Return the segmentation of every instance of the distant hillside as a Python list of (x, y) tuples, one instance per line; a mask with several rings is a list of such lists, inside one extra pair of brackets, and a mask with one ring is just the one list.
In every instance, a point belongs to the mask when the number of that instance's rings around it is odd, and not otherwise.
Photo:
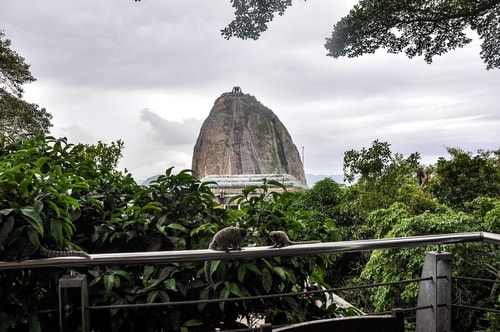
[(147, 178), (146, 180), (142, 181), (141, 185), (145, 185), (144, 186), (148, 185), (153, 181), (157, 179), (160, 175), (160, 174), (156, 175), (155, 175)]

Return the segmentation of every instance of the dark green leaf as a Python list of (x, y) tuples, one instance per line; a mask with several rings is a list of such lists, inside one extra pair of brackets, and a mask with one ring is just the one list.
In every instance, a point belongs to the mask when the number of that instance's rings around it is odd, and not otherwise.
[(199, 320), (195, 319), (191, 319), (183, 323), (183, 327), (190, 327), (203, 325), (203, 322)]
[(271, 291), (273, 283), (273, 280), (271, 272), (266, 268), (265, 267), (262, 271), (261, 279), (262, 285), (264, 289), (265, 292), (268, 293)]
[(29, 332), (41, 332), (41, 326), (37, 315), (36, 314), (32, 314), (29, 318)]
[(159, 295), (160, 291), (158, 290), (154, 290), (150, 292), (149, 291), (146, 302), (149, 303), (153, 303), (158, 295)]
[(111, 274), (105, 274), (103, 277), (104, 284), (105, 290), (104, 297), (104, 301), (108, 301), (107, 300), (111, 294), (114, 286), (114, 276)]
[(164, 283), (166, 289), (171, 290), (176, 292), (178, 291), (175, 278), (172, 278), (165, 280)]
[(167, 228), (175, 229), (180, 231), (184, 233), (188, 233), (187, 228), (177, 223), (172, 223), (167, 225)]
[(25, 218), (24, 219), (41, 235), (43, 235), (44, 231), (43, 226), (43, 221), (39, 213), (38, 213), (32, 208), (21, 208), (20, 211)]

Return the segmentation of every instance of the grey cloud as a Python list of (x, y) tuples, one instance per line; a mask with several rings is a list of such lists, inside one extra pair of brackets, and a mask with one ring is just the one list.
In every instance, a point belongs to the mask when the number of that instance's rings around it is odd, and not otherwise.
[(52, 130), (51, 134), (56, 137), (66, 137), (70, 143), (86, 143), (91, 144), (97, 141), (96, 137), (94, 136), (87, 130), (84, 127), (75, 124), (65, 127), (57, 127)]
[(329, 174), (341, 172), (344, 151), (369, 146), (374, 139), (391, 142), (393, 151), (408, 154), (417, 150), (427, 160), (447, 155), (445, 146), (462, 147), (467, 150), (479, 148), (497, 148), (500, 140), (498, 107), (500, 103), (498, 71), (486, 71), (480, 58), (478, 41), (436, 59), (428, 66), (421, 58), (409, 59), (401, 55), (388, 55), (383, 51), (353, 59), (334, 59), (326, 57), (323, 45), (335, 22), (350, 10), (351, 2), (299, 2), (274, 21), (259, 41), (223, 40), (219, 31), (233, 18), (230, 2), (220, 1), (178, 0), (127, 2), (116, 0), (94, 3), (57, 0), (46, 2), (34, 1), (28, 6), (17, 0), (1, 0), (0, 5), (0, 21), (15, 50), (26, 59), (38, 81), (34, 87), (39, 99), (29, 99), (54, 113), (55, 131), (79, 140), (125, 140), (123, 165), (142, 178), (159, 173), (169, 166), (189, 167), (196, 137), (216, 98), (236, 85), (274, 111), (287, 128), (299, 150), (304, 146), (306, 172)]
[(159, 114), (147, 109), (140, 110), (140, 120), (148, 126), (146, 134), (152, 136), (159, 142), (166, 145), (173, 146), (186, 145), (193, 146), (197, 137), (196, 135), (201, 127), (201, 120), (189, 119), (185, 120), (181, 123), (172, 121), (162, 118)]

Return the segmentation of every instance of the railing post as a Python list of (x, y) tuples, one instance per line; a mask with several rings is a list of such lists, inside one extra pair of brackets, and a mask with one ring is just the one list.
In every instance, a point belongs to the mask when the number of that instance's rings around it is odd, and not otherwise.
[(429, 280), (424, 280), (420, 282), (420, 287), (417, 306), (424, 309), (417, 310), (416, 315), (416, 332), (451, 332), (451, 293), (452, 271), (452, 254), (448, 252), (427, 252), (422, 272), (422, 278), (432, 278)]
[(67, 332), (74, 331), (89, 332), (90, 330), (89, 324), (88, 303), (88, 297), (87, 280), (85, 275), (73, 274), (69, 275), (63, 275), (59, 280), (59, 324), (60, 332)]

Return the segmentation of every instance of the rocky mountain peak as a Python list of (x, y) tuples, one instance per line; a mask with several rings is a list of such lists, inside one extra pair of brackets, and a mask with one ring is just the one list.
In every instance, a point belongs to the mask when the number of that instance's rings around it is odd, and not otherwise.
[(306, 182), (304, 171), (299, 152), (293, 142), (290, 135), (285, 127), (275, 114), (261, 103), (253, 96), (243, 93), (240, 87), (236, 87), (230, 92), (226, 92), (216, 99), (213, 107), (203, 124), (193, 151), (192, 168), (199, 178), (209, 175), (271, 174), (290, 174), (305, 184)]

